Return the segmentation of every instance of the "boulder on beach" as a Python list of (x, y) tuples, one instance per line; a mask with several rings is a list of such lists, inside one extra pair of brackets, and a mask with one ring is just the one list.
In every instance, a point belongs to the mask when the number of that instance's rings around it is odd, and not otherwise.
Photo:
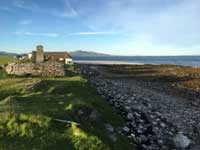
[(177, 133), (173, 139), (174, 144), (176, 148), (181, 148), (182, 149), (187, 148), (190, 144), (191, 140), (190, 142), (190, 138), (189, 140), (188, 137), (182, 134), (184, 133), (180, 132), (178, 134)]

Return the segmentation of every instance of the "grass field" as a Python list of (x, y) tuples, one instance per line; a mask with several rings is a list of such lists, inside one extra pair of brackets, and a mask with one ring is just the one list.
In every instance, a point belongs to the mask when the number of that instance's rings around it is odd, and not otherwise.
[(13, 61), (13, 56), (0, 56), (0, 65), (5, 64), (7, 64)]
[[(13, 61), (13, 59), (14, 61), (13, 56), (0, 56), (0, 65), (4, 65), (9, 63)], [(3, 70), (2, 71), (0, 67), (0, 79), (2, 79), (6, 78), (6, 74)]]
[[(109, 150), (120, 150), (124, 149), (128, 150), (132, 150), (134, 146), (129, 144), (130, 143), (126, 137), (121, 135), (117, 132), (119, 127), (123, 126), (123, 120), (97, 93), (95, 89), (89, 85), (87, 81), (79, 76), (73, 76), (75, 77), (55, 78), (48, 78), (44, 79), (36, 78), (13, 78), (0, 80), (0, 150), (54, 150)], [(72, 121), (80, 124), (79, 128), (73, 123), (69, 127), (64, 123), (55, 121), (54, 119), (59, 119)], [(105, 122), (110, 124), (116, 129), (112, 133), (105, 129)], [(112, 139), (115, 137), (116, 141)]]
[(5, 72), (0, 70), (0, 79), (5, 79), (7, 75), (6, 74)]

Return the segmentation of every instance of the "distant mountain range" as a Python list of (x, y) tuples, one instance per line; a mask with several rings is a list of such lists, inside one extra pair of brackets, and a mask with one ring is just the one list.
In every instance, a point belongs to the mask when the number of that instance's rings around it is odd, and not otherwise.
[(101, 57), (110, 56), (112, 55), (100, 53), (88, 51), (78, 50), (76, 51), (69, 52), (69, 53), (71, 56), (76, 58), (77, 57)]
[(0, 56), (16, 56), (18, 54), (14, 53), (10, 53), (2, 51), (0, 51)]
[[(69, 54), (73, 57), (101, 57), (110, 56), (112, 55), (100, 53), (88, 51), (78, 50), (76, 51), (69, 52)], [(10, 53), (2, 51), (0, 51), (0, 56), (15, 56), (20, 54), (14, 53)]]

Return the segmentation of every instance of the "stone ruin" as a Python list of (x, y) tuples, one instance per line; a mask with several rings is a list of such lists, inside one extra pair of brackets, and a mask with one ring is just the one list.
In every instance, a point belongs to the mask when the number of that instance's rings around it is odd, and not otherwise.
[(13, 63), (9, 64), (6, 68), (6, 72), (10, 75), (25, 76), (40, 76), (44, 77), (51, 76), (55, 77), (58, 76), (65, 76), (65, 68), (63, 63), (55, 61), (48, 61), (44, 62), (40, 62), (32, 63), (34, 62), (20, 63)]
[(37, 49), (36, 54), (36, 62), (43, 62), (44, 61), (44, 57), (43, 46), (42, 45), (38, 45), (36, 49)]
[[(20, 59), (21, 61), (14, 63), (9, 64), (5, 69), (6, 71), (9, 75), (26, 76), (40, 76), (44, 77), (53, 76), (53, 77), (60, 76), (65, 76), (65, 66), (63, 66), (67, 63), (65, 62), (72, 61), (72, 59), (70, 55), (69, 56), (67, 52), (44, 52), (43, 47), (42, 45), (39, 45), (36, 47), (36, 51), (33, 51), (30, 58), (27, 57), (27, 59)], [(62, 61), (59, 60), (62, 58)], [(48, 60), (47, 58), (48, 56)]]

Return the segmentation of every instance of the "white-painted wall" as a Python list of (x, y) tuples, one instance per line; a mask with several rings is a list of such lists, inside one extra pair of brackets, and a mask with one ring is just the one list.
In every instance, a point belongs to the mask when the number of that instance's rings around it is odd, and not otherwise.
[(72, 64), (73, 62), (74, 61), (70, 58), (66, 58), (65, 60), (65, 64)]
[(32, 53), (29, 53), (28, 55), (28, 59), (32, 59)]

